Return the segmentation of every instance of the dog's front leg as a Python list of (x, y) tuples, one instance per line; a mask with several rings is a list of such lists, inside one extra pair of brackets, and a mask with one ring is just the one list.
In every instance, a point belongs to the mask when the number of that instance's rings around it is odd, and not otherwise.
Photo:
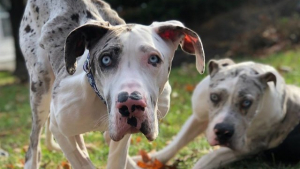
[(50, 123), (50, 118), (48, 118), (48, 119), (45, 126), (45, 133), (46, 137), (45, 140), (45, 144), (48, 149), (49, 150), (51, 151), (55, 151), (60, 152), (61, 150), (61, 148), (59, 146), (54, 140), (52, 133), (50, 131), (50, 127), (49, 129)]
[[(193, 113), (185, 123), (180, 131), (172, 142), (163, 149), (155, 153), (150, 155), (152, 159), (157, 159), (163, 163), (165, 163), (169, 161), (180, 149), (186, 145), (201, 133), (204, 131), (207, 126), (207, 121), (201, 121), (195, 117)], [(137, 156), (132, 158), (135, 161), (141, 160), (141, 156)]]
[(109, 147), (109, 154), (108, 158), (107, 169), (125, 169), (126, 167), (128, 151), (130, 143), (131, 134), (126, 134), (120, 141), (116, 142), (112, 140), (110, 140)]
[(71, 164), (74, 169), (95, 169), (95, 167), (92, 163), (87, 152), (83, 141), (83, 137), (80, 135), (70, 136), (66, 136), (61, 132), (53, 116), (51, 116), (52, 118), (51, 117), (50, 129), (65, 155), (68, 160)]
[(182, 128), (173, 141), (162, 150), (157, 152), (152, 156), (151, 154), (151, 158), (156, 158), (162, 162), (165, 163), (171, 159), (180, 149), (186, 145), (201, 133), (204, 131), (207, 126), (207, 121), (201, 121), (196, 118), (194, 114), (189, 117), (189, 118), (185, 123)]
[(244, 157), (247, 154), (244, 154), (238, 153), (226, 147), (221, 147), (221, 148), (212, 152), (208, 154), (203, 156), (195, 165), (193, 168), (194, 169), (217, 169), (228, 164), (229, 163), (236, 161)]

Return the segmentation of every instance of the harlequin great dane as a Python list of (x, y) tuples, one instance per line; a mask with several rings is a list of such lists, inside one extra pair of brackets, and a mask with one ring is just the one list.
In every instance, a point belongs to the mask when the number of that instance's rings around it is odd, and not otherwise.
[[(211, 60), (208, 65), (209, 75), (198, 84), (192, 96), (192, 105), (193, 113), (185, 123), (181, 130), (172, 142), (163, 149), (150, 156), (159, 160), (164, 163), (171, 159), (180, 149), (206, 130), (206, 136), (208, 143), (212, 146), (220, 145), (220, 148), (205, 155), (194, 165), (193, 169), (215, 169), (248, 156), (257, 154), (263, 151), (266, 156), (275, 155), (276, 160), (280, 159), (284, 157), (289, 160), (300, 161), (300, 125), (298, 125), (300, 120), (300, 88), (292, 85), (287, 85), (279, 73), (272, 67), (267, 65), (251, 62), (246, 62), (235, 64), (231, 59), (224, 59), (220, 60)], [(134, 157), (135, 161), (140, 157)]]
[[(125, 168), (130, 137), (132, 133), (142, 132), (150, 142), (158, 136), (158, 120), (166, 115), (169, 109), (170, 95), (171, 90), (168, 79), (171, 68), (171, 62), (178, 45), (180, 44), (183, 50), (190, 54), (196, 55), (196, 63), (198, 71), (204, 73), (204, 54), (201, 41), (198, 35), (178, 21), (155, 22), (148, 26), (133, 24), (127, 24), (104, 2), (96, 0), (28, 0), (20, 30), (20, 45), (25, 58), (30, 77), (30, 97), (32, 112), (32, 128), (30, 138), (30, 145), (26, 155), (25, 168), (38, 168), (40, 159), (40, 152), (39, 143), (42, 127), (50, 115), (50, 129), (64, 154), (75, 169), (95, 168), (90, 159), (81, 133), (92, 131), (108, 131), (111, 139), (107, 168), (114, 169)], [(53, 144), (51, 148), (58, 148)]]

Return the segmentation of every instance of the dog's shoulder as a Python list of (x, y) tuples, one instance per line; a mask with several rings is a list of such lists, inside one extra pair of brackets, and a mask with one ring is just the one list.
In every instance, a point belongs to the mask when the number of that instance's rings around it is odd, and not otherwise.
[(271, 140), (269, 146), (270, 148), (274, 147), (283, 142), (283, 144), (287, 138), (288, 140), (288, 137), (294, 137), (296, 133), (298, 136), (296, 137), (299, 137), (300, 133), (300, 131), (295, 131), (294, 129), (299, 125), (300, 119), (300, 88), (293, 85), (286, 85), (284, 92), (281, 97), (282, 97), (282, 105), (281, 103), (282, 110), (284, 114), (283, 118), (278, 123), (274, 130), (275, 132), (270, 136)]
[(103, 1), (97, 0), (92, 0), (92, 3), (97, 9), (103, 19), (103, 20), (108, 22), (112, 25), (116, 25), (125, 24), (125, 21), (123, 19), (118, 16), (117, 12), (112, 9), (111, 8), (109, 4)]

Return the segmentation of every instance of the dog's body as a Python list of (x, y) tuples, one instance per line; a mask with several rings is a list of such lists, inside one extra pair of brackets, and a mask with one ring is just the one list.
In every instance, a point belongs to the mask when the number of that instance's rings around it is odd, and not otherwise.
[[(149, 26), (133, 24), (126, 24), (106, 3), (96, 0), (28, 0), (20, 30), (20, 45), (25, 58), (30, 77), (30, 96), (32, 111), (32, 129), (30, 139), (30, 145), (26, 155), (25, 168), (38, 168), (40, 158), (39, 141), (42, 127), (50, 115), (49, 125), (50, 129), (63, 152), (71, 164), (76, 169), (95, 168), (90, 160), (81, 134), (90, 131), (108, 131), (111, 139), (107, 168), (124, 168), (126, 164), (126, 159), (131, 133), (142, 132), (150, 141), (155, 139), (158, 134), (158, 119), (163, 118), (169, 109), (170, 95), (171, 90), (168, 80), (172, 59), (179, 43), (186, 52), (196, 55), (198, 71), (204, 72), (204, 55), (201, 41), (197, 34), (185, 27), (179, 21), (156, 22)], [(51, 143), (49, 148), (60, 149), (57, 145)]]
[(219, 145), (222, 147), (202, 157), (194, 166), (195, 169), (215, 169), (232, 162), (263, 151), (277, 147), (285, 140), (285, 144), (292, 143), (290, 139), (298, 139), (293, 140), (294, 144), (284, 151), (290, 151), (289, 154), (295, 153), (299, 161), (300, 159), (300, 153), (299, 146), (295, 146), (297, 141), (300, 141), (299, 137), (300, 131), (296, 131), (297, 135), (296, 138), (288, 134), (299, 124), (300, 118), (300, 88), (292, 85), (286, 85), (284, 80), (276, 70), (270, 66), (252, 62), (247, 62), (236, 64), (232, 61), (227, 59), (216, 61), (211, 61), (208, 66), (210, 75), (201, 81), (195, 89), (192, 99), (193, 113), (184, 125), (179, 133), (171, 143), (162, 150), (152, 154), (152, 158), (156, 158), (162, 162), (166, 162), (171, 158), (184, 146), (205, 130), (207, 139), (211, 146)]

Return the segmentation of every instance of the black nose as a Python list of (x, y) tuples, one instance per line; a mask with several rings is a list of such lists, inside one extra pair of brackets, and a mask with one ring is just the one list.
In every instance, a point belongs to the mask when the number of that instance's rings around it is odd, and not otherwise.
[(233, 125), (224, 123), (219, 123), (215, 125), (214, 130), (214, 131), (216, 135), (218, 140), (221, 144), (224, 143), (228, 142), (231, 137), (232, 137), (234, 133), (234, 129)]
[(142, 98), (142, 96), (140, 92), (136, 91), (134, 91), (134, 93), (133, 91), (129, 97), (130, 98), (133, 100), (141, 100)]
[(118, 102), (122, 103), (127, 101), (128, 97), (129, 97), (128, 92), (122, 92), (118, 94)]

